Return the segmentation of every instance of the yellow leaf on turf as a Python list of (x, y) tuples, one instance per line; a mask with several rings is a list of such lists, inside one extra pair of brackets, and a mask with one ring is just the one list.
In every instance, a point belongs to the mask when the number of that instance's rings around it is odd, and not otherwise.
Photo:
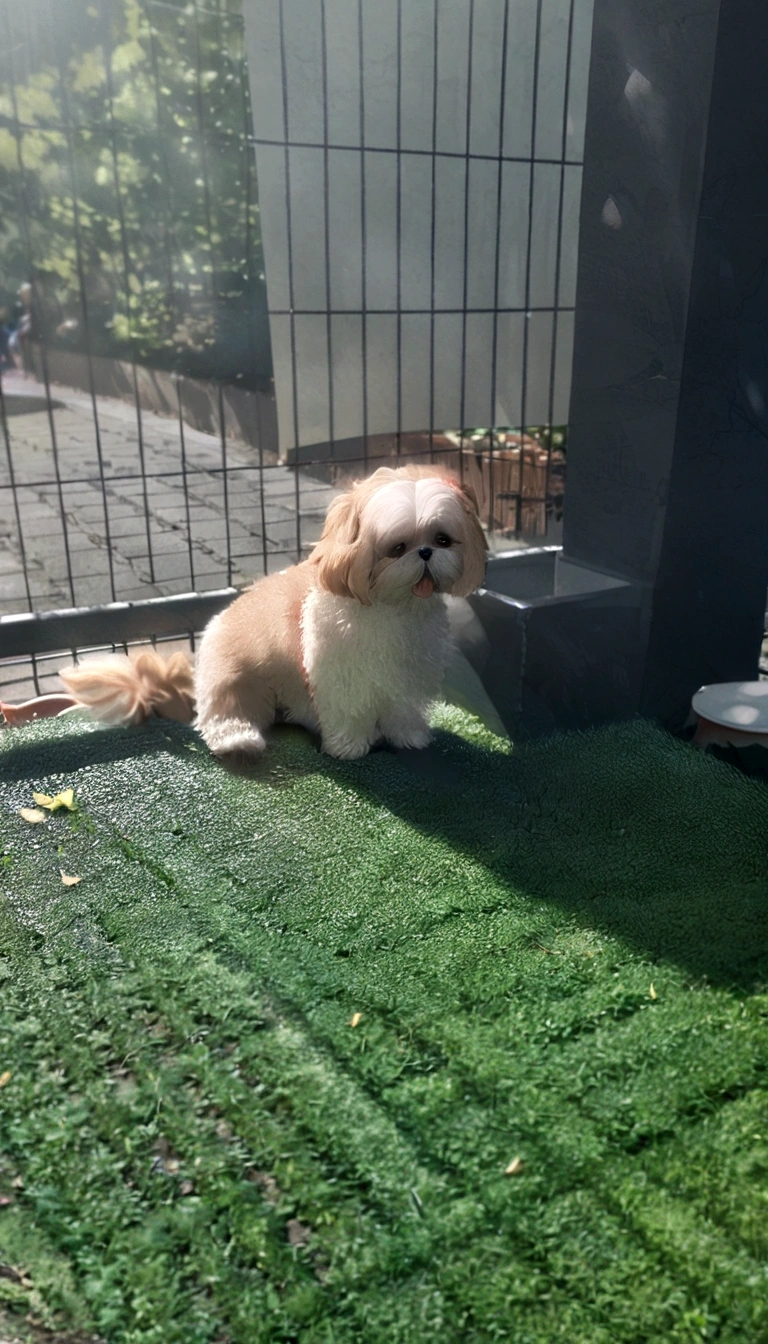
[(34, 800), (38, 805), (51, 811), (55, 811), (62, 807), (73, 811), (75, 806), (74, 799), (74, 790), (70, 788), (62, 791), (53, 796), (35, 792), (33, 795)]
[(362, 1018), (362, 1014), (360, 1012), (356, 1012), (351, 1019), (349, 1023), (349, 1026), (354, 1028), (358, 1025)]
[(524, 1168), (525, 1164), (519, 1156), (516, 1156), (510, 1163), (505, 1170), (505, 1175), (516, 1175), (521, 1173)]
[(652, 1000), (657, 1000), (658, 996), (653, 984), (651, 982), (649, 994)]
[(66, 875), (63, 870), (60, 870), (61, 878), (63, 884), (68, 887), (76, 885), (82, 881), (82, 876)]
[(5, 1087), (10, 1080), (12, 1075), (10, 1071), (4, 1071), (0, 1076), (0, 1088)]
[(33, 824), (46, 821), (45, 813), (38, 809), (30, 808), (20, 808), (19, 815), (26, 821)]

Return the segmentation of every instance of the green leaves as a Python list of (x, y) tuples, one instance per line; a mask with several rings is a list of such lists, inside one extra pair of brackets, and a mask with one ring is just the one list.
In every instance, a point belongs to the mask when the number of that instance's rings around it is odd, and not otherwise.
[[(217, 343), (218, 308), (246, 305), (246, 286), (262, 285), (263, 263), (253, 181), (250, 189), (252, 208), (245, 210), (243, 168), (247, 83), (240, 18), (205, 6), (145, 6), (134, 0), (113, 0), (94, 8), (99, 20), (56, 25), (67, 93), (64, 99), (59, 66), (42, 66), (13, 83), (21, 129), (16, 133), (10, 88), (0, 86), (0, 113), (11, 122), (0, 127), (0, 289), (13, 292), (28, 275), (30, 262), (24, 230), (19, 228), (20, 201), (27, 212), (42, 311), (55, 331), (63, 315), (79, 319), (82, 301), (80, 264), (84, 274), (93, 352), (166, 361), (169, 348), (185, 359), (200, 357)], [(249, 318), (243, 313), (243, 351), (234, 350), (230, 333), (224, 357), (242, 368)], [(21, 15), (10, 14), (21, 45), (30, 50)], [(112, 49), (102, 42), (104, 18), (110, 22)], [(251, 277), (243, 275), (242, 257), (251, 257)], [(82, 323), (68, 341), (82, 340)], [(197, 183), (207, 175), (206, 191)]]

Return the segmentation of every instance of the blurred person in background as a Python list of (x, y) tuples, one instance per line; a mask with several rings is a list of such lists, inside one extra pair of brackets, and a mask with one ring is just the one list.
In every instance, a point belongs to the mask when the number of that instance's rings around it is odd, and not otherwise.
[(32, 287), (27, 281), (20, 286), (18, 291), (17, 316), (15, 324), (9, 339), (8, 346), (14, 365), (20, 360), (26, 377), (33, 373), (31, 343), (33, 332)]
[(12, 322), (11, 311), (8, 305), (0, 305), (0, 372), (15, 367), (15, 362), (10, 347), (10, 343), (14, 328)]

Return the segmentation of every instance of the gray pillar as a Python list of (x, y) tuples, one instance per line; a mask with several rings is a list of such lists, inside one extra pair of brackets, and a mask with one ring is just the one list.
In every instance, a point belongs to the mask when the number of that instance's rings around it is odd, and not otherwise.
[(676, 726), (686, 717), (691, 695), (703, 682), (756, 677), (768, 577), (768, 173), (768, 8), (762, 0), (705, 0), (694, 10), (683, 0), (596, 0), (584, 170), (564, 542), (564, 558), (639, 584), (644, 594), (645, 627), (637, 642), (639, 709)]

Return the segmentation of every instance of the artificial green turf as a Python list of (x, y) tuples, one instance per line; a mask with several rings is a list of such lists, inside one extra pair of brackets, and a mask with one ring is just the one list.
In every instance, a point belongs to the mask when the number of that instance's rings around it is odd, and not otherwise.
[[(0, 1092), (0, 1195), (0, 1259), (26, 1269), (35, 1289), (0, 1278), (0, 1297), (42, 1319), (97, 1331), (112, 1344), (182, 1341), (354, 1341), (642, 1344), (646, 1341), (767, 1341), (768, 993), (768, 789), (640, 722), (510, 750), (457, 710), (442, 710), (437, 744), (429, 753), (376, 753), (358, 764), (331, 763), (300, 730), (280, 730), (252, 778), (226, 775), (189, 730), (162, 726), (118, 733), (63, 720), (3, 734), (0, 747), (2, 869), (0, 1070), (12, 1073)], [(78, 809), (30, 826), (16, 810), (64, 786), (74, 786)], [(84, 880), (65, 888), (59, 869)]]

